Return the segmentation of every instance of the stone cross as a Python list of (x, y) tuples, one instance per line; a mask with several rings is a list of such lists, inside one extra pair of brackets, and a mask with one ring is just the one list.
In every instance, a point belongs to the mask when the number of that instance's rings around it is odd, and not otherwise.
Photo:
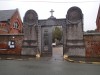
[(52, 8), (50, 12), (51, 14), (52, 17), (53, 15), (54, 10)]

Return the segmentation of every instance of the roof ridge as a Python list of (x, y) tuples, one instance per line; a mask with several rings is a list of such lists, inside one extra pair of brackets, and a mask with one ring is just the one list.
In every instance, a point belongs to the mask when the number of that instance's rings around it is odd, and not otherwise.
[(1, 11), (7, 11), (16, 10), (18, 8), (14, 9), (8, 9), (0, 10)]

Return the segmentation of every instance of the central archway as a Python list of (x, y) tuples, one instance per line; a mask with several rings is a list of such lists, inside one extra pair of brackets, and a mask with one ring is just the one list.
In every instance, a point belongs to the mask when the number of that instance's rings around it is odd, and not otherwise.
[[(65, 51), (64, 52), (65, 48), (64, 50), (65, 44), (64, 45), (65, 42), (63, 40), (66, 38), (62, 37), (62, 44), (62, 48), (58, 47), (53, 47), (52, 42), (53, 44), (52, 36), (53, 38), (52, 34), (55, 27), (61, 27), (62, 32), (62, 36), (67, 34), (64, 34), (67, 32), (65, 31), (66, 29), (65, 25), (66, 27), (66, 19), (57, 19), (53, 16), (52, 16), (46, 20), (39, 20), (39, 24), (41, 27), (41, 53), (44, 57), (44, 55), (47, 56), (55, 56), (53, 55), (57, 53), (55, 53), (56, 49), (54, 52), (54, 49), (60, 48), (60, 51), (62, 51), (61, 55), (62, 54), (61, 56), (63, 56), (63, 55)], [(58, 52), (59, 54), (59, 51)]]

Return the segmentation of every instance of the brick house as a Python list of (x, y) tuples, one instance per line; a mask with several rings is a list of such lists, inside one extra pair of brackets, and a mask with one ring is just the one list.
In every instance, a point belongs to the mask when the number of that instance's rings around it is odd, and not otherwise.
[(96, 20), (97, 30), (98, 31), (100, 32), (100, 5), (99, 8), (97, 18)]
[(22, 50), (21, 45), (22, 41), (23, 37), (22, 39), (23, 36), (22, 31), (22, 23), (18, 9), (15, 9), (11, 10), (0, 10), (0, 54), (21, 54), (21, 48)]

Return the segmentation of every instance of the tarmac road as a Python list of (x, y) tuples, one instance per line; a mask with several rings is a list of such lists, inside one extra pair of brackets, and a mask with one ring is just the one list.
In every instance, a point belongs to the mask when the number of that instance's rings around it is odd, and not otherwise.
[(63, 61), (61, 60), (55, 60), (49, 57), (44, 57), (40, 59), (34, 59), (36, 58), (26, 61), (28, 60), (0, 60), (0, 75), (100, 75), (100, 64), (88, 64), (74, 63), (68, 62), (64, 60)]
[[(15, 57), (15, 59), (12, 55), (11, 57), (13, 57), (12, 59), (7, 57), (6, 55), (5, 57), (3, 56), (1, 57), (0, 64), (0, 75), (100, 75), (100, 64), (91, 64), (83, 63), (85, 64), (81, 63), (75, 63), (69, 62), (63, 59), (62, 53), (58, 50), (59, 49), (55, 47), (54, 50), (54, 52), (52, 53), (54, 53), (52, 57), (40, 57), (42, 58), (28, 57), (21, 58), (17, 57), (19, 58)], [(58, 48), (61, 50), (62, 50), (62, 48)]]

